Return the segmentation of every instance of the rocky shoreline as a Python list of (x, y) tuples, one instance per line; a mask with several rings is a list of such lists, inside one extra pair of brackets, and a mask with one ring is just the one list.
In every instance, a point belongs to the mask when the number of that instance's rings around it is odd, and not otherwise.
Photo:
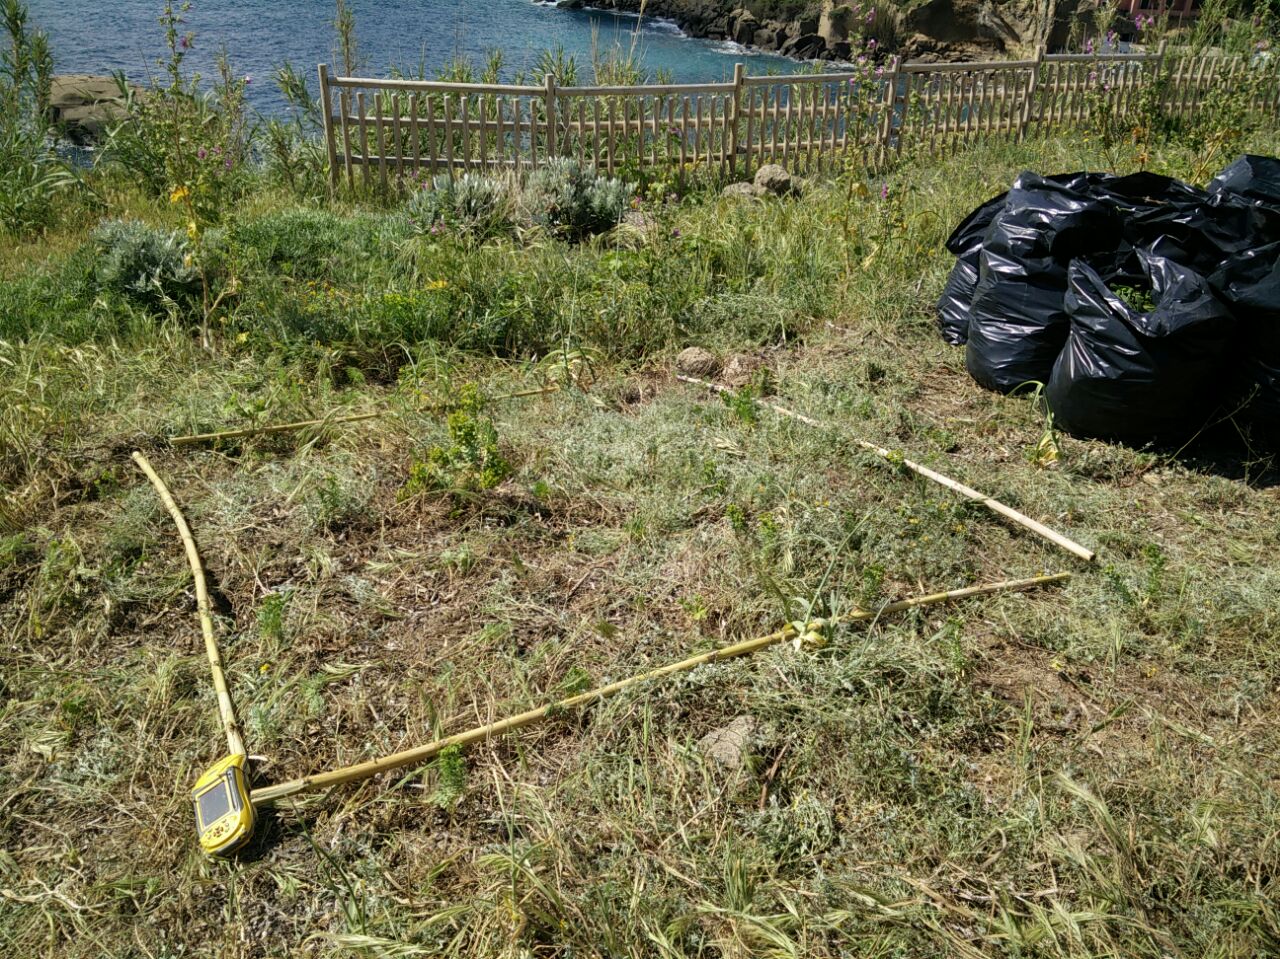
[(881, 55), (896, 54), (911, 60), (972, 60), (1029, 53), (1040, 44), (1056, 50), (1066, 45), (1074, 22), (1091, 17), (1101, 0), (929, 0), (905, 10), (892, 3), (843, 3), (832, 0), (557, 0), (556, 6), (567, 9), (596, 9), (645, 15), (674, 21), (689, 37), (731, 41), (756, 50), (806, 60), (847, 61), (861, 52), (853, 48), (863, 36), (875, 38)]

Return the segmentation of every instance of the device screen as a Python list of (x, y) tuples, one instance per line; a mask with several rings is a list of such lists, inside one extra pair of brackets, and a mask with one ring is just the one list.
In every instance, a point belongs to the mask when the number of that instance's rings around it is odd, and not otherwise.
[(238, 803), (235, 802), (233, 792), (225, 780), (197, 796), (198, 814), (202, 825), (206, 827), (238, 807)]

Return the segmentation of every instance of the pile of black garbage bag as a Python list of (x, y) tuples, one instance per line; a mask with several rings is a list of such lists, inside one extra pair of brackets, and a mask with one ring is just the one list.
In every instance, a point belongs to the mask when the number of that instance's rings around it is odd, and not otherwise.
[(1155, 174), (1072, 173), (1045, 177), (1026, 171), (1008, 192), (982, 205), (960, 224), (946, 244), (957, 260), (937, 308), (941, 333), (950, 344), (967, 344), (966, 366), (981, 385), (1004, 393), (1039, 382), (1056, 426), (1076, 435), (1145, 444), (1190, 436), (1227, 403), (1236, 404), (1261, 435), (1280, 436), (1280, 159), (1245, 155), (1226, 168), (1204, 190)]

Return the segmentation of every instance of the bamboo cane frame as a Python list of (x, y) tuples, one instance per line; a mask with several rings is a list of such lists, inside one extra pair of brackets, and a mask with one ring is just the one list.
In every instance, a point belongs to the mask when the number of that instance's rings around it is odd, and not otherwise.
[(215, 636), (203, 565), (188, 524), (167, 487), (141, 451), (133, 451), (132, 458), (151, 483), (173, 520), (183, 544), (194, 581), (199, 621), (218, 702), (220, 718), (226, 735), (229, 753), (233, 755), (246, 755), (243, 736), (226, 683), (222, 663)]
[[(1059, 533), (995, 499), (929, 468), (894, 454), (890, 451), (864, 439), (854, 437), (854, 442), (860, 447), (876, 454), (890, 463), (902, 465), (913, 472), (982, 505), (990, 510), (1027, 529), (1046, 540), (1087, 562), (1094, 561), (1095, 553)], [(830, 425), (759, 398), (754, 401), (758, 406), (813, 427), (822, 428)], [(732, 395), (734, 391), (723, 386), (681, 374), (678, 380), (722, 394)]]
[(915, 597), (888, 604), (877, 610), (857, 610), (851, 613), (803, 623), (804, 633), (793, 623), (768, 635), (711, 650), (544, 706), (522, 712), (498, 721), (416, 747), (365, 762), (252, 790), (251, 800), (255, 806), (267, 805), (292, 796), (368, 779), (386, 771), (428, 761), (449, 747), (464, 748), (596, 702), (640, 684), (664, 678), (708, 664), (749, 655), (791, 639), (842, 624), (879, 620), (883, 616), (921, 607), (1006, 592), (1020, 591), (1068, 581), (1071, 574), (1063, 573), (1006, 581)]

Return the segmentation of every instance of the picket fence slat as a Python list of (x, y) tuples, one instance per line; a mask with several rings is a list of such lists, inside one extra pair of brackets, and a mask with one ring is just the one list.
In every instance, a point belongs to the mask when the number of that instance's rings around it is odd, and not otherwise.
[(1257, 80), (1250, 93), (1254, 109), (1280, 111), (1280, 64), (1220, 54), (1174, 54), (1163, 43), (1156, 52), (1123, 54), (1037, 54), (1034, 59), (980, 63), (890, 63), (881, 71), (750, 77), (739, 63), (730, 82), (633, 86), (561, 86), (548, 74), (542, 86), (486, 84), (334, 76), (319, 65), (323, 128), (331, 185), (388, 190), (458, 172), (526, 172), (562, 155), (615, 176), (639, 177), (645, 169), (674, 169), (682, 182), (696, 170), (711, 170), (721, 177), (751, 176), (765, 163), (779, 163), (793, 172), (811, 173), (857, 163), (873, 174), (905, 154), (945, 157), (971, 142), (1044, 136), (1056, 129), (1093, 124), (1100, 108), (1122, 120), (1143, 109), (1155, 89), (1160, 108), (1176, 119), (1193, 116), (1225, 88)]

